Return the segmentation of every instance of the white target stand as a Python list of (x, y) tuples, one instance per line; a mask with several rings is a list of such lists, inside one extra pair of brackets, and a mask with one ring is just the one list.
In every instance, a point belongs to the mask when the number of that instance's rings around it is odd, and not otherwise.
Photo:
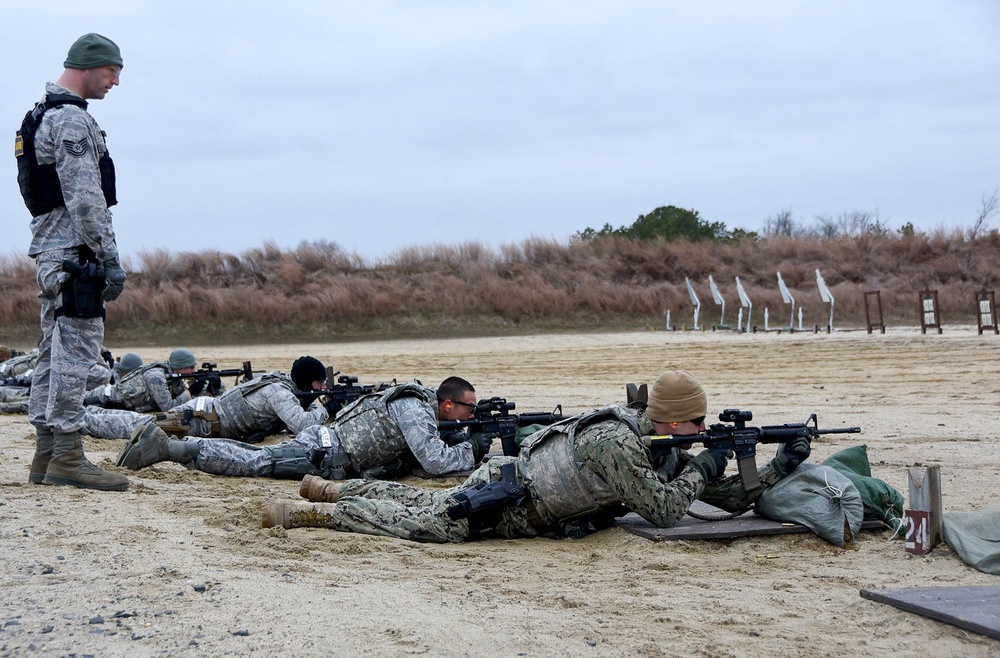
[(821, 274), (819, 269), (815, 269), (816, 280), (822, 302), (830, 304), (830, 309), (829, 320), (827, 326), (827, 333), (832, 333), (833, 329), (834, 298), (830, 292)]
[[(737, 290), (741, 305), (737, 330), (742, 331), (751, 332), (752, 303), (743, 286), (738, 276), (735, 278)], [(745, 328), (742, 323), (743, 319), (743, 309), (747, 309)]]
[(694, 308), (693, 313), (693, 330), (697, 331), (700, 330), (699, 322), (700, 305), (700, 301), (688, 277), (685, 277), (685, 280), (690, 299)]

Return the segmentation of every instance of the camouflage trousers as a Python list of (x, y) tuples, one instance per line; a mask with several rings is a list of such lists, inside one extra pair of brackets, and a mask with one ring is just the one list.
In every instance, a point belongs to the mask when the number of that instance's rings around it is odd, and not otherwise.
[(25, 386), (0, 386), (0, 402), (19, 402), (23, 400), (27, 400), (30, 395), (30, 388)]
[(86, 410), (84, 430), (89, 434), (98, 438), (113, 439), (129, 439), (134, 428), (145, 423), (154, 422), (169, 435), (180, 437), (190, 434), (200, 436), (216, 436), (212, 423), (199, 418), (192, 418), (189, 427), (181, 424), (182, 413), (174, 411), (150, 413), (141, 413), (129, 410), (115, 409), (107, 409), (97, 406), (87, 406)]
[(95, 406), (87, 406), (84, 418), (84, 431), (94, 437), (108, 439), (129, 439), (134, 429), (140, 425), (153, 421), (153, 416), (128, 410), (114, 409), (106, 409)]
[(0, 414), (27, 414), (28, 410), (29, 402), (28, 398), (23, 398), (15, 399), (18, 401), (8, 401), (0, 402)]
[(102, 318), (81, 318), (55, 317), (56, 310), (62, 307), (61, 287), (68, 277), (62, 270), (62, 259), (77, 258), (77, 249), (55, 249), (36, 255), (36, 278), (39, 286), (41, 306), (40, 319), (41, 337), (38, 356), (33, 374), (28, 413), (30, 422), (37, 427), (48, 427), (58, 433), (71, 433), (81, 430), (85, 423), (85, 409), (83, 403), (88, 378), (92, 367), (102, 358), (100, 354), (104, 336), (104, 323)]
[(498, 524), (493, 528), (480, 534), (471, 534), (468, 519), (452, 519), (447, 512), (448, 508), (456, 504), (455, 494), (478, 483), (485, 483), (502, 480), (500, 466), (517, 458), (493, 458), (473, 472), (461, 486), (443, 490), (425, 490), (390, 481), (348, 480), (343, 482), (339, 500), (333, 508), (332, 517), (333, 528), (340, 531), (395, 537), (412, 541), (442, 543), (466, 541), (473, 536), (497, 536), (508, 538), (537, 536), (540, 532), (529, 523), (524, 507), (508, 507), (503, 510)]

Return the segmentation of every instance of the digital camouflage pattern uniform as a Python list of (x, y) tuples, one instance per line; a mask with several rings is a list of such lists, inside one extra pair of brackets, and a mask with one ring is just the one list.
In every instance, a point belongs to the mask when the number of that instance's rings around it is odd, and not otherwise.
[[(55, 163), (65, 204), (33, 218), (30, 226), (33, 237), (27, 254), (35, 259), (37, 283), (39, 287), (41, 336), (37, 361), (33, 376), (28, 420), (38, 428), (47, 428), (60, 433), (72, 433), (83, 429), (86, 385), (91, 368), (99, 361), (104, 332), (104, 319), (56, 317), (56, 311), (62, 307), (61, 289), (71, 276), (62, 269), (63, 260), (78, 260), (81, 247), (87, 247), (101, 262), (119, 258), (111, 216), (102, 188), (98, 162), (107, 151), (104, 134), (89, 113), (77, 105), (65, 104), (46, 111), (34, 137), (35, 153), (40, 165)], [(77, 95), (59, 85), (47, 83), (46, 95)]]
[(168, 363), (157, 362), (141, 366), (123, 377), (115, 384), (107, 384), (89, 391), (86, 400), (87, 404), (118, 409), (126, 409), (138, 412), (167, 411), (188, 402), (192, 397), (183, 378), (167, 379), (173, 372)]
[(30, 390), (29, 386), (0, 386), (0, 413), (7, 414), (26, 414), (28, 409)]
[[(693, 455), (676, 449), (663, 463), (654, 465), (641, 437), (655, 433), (651, 422), (641, 413), (622, 407), (611, 407), (545, 428), (522, 443), (520, 456), (492, 458), (455, 489), (428, 491), (392, 482), (353, 480), (343, 482), (338, 503), (324, 506), (323, 525), (337, 530), (395, 537), (422, 542), (459, 542), (474, 536), (526, 537), (549, 536), (580, 536), (612, 524), (615, 518), (632, 511), (658, 527), (669, 527), (680, 521), (696, 498), (730, 511), (746, 510), (764, 491), (781, 479), (770, 464), (758, 469), (763, 486), (750, 495), (743, 490), (738, 474), (707, 485), (699, 470), (686, 465)], [(500, 482), (502, 465), (509, 463), (516, 466), (516, 481), (528, 490), (528, 504), (501, 508), (487, 526), (471, 531), (469, 519), (454, 519), (446, 511), (458, 503), (455, 495), (481, 483)]]
[(12, 358), (0, 363), (0, 380), (15, 378), (26, 374), (30, 374), (34, 368), (38, 357), (38, 350), (33, 350), (32, 352), (18, 356)]
[(439, 438), (436, 395), (433, 390), (409, 382), (364, 396), (346, 406), (327, 424), (308, 427), (297, 433), (294, 439), (273, 446), (259, 447), (225, 439), (187, 438), (196, 455), (189, 467), (205, 472), (227, 476), (301, 478), (308, 473), (330, 477), (339, 469), (357, 475), (410, 453), (425, 471), (436, 474), (472, 469), (475, 464), (472, 446), (465, 442), (451, 447)]
[[(309, 426), (321, 424), (328, 419), (328, 411), (321, 405), (314, 403), (306, 410), (295, 393), (296, 388), (289, 375), (276, 371), (240, 384), (228, 390), (218, 398), (196, 397), (157, 416), (157, 421), (169, 434), (227, 438), (239, 441), (257, 436), (257, 440), (287, 428), (289, 432), (297, 433)], [(112, 439), (128, 439), (136, 427), (154, 420), (152, 416), (121, 410), (107, 410), (92, 406), (87, 408), (86, 429), (93, 436)], [(190, 409), (192, 414), (189, 428), (181, 424), (182, 415)]]

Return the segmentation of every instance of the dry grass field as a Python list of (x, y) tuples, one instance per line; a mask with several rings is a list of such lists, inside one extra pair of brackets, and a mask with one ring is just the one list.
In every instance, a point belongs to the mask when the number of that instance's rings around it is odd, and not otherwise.
[[(220, 345), (253, 342), (321, 342), (377, 338), (512, 335), (559, 331), (602, 331), (664, 326), (667, 310), (674, 325), (693, 324), (693, 308), (685, 280), (691, 280), (701, 303), (701, 323), (719, 324), (720, 310), (713, 300), (707, 279), (712, 276), (726, 302), (726, 324), (736, 325), (739, 302), (734, 278), (739, 277), (753, 305), (753, 324), (762, 327), (764, 310), (769, 308), (772, 327), (788, 323), (791, 308), (782, 301), (776, 276), (779, 271), (803, 314), (803, 327), (826, 326), (830, 307), (821, 301), (814, 272), (819, 268), (835, 299), (835, 328), (866, 326), (864, 292), (879, 290), (887, 326), (919, 326), (919, 290), (937, 290), (943, 324), (975, 324), (975, 294), (982, 289), (994, 290), (1000, 282), (1000, 234), (994, 230), (972, 237), (964, 230), (909, 234), (866, 234), (826, 239), (776, 236), (725, 243), (657, 240), (641, 243), (615, 238), (566, 244), (532, 238), (494, 250), (475, 244), (410, 247), (371, 263), (324, 240), (285, 250), (270, 244), (238, 254), (215, 252), (179, 253), (157, 250), (124, 259), (130, 275), (124, 294), (108, 308), (108, 341), (146, 345), (192, 342)], [(0, 258), (0, 342), (31, 343), (37, 337), (37, 293), (31, 260), (19, 253)]]
[[(261, 530), (260, 513), (268, 499), (296, 497), (295, 482), (214, 477), (167, 463), (133, 474), (126, 493), (100, 493), (25, 483), (34, 442), (24, 417), (0, 416), (0, 655), (202, 656), (240, 655), (763, 656), (1000, 656), (1000, 642), (860, 598), (859, 589), (996, 584), (996, 577), (970, 569), (943, 545), (924, 558), (911, 556), (886, 532), (866, 532), (844, 550), (809, 534), (705, 541), (651, 542), (614, 527), (579, 540), (493, 540), (454, 545), (426, 545), (319, 529)], [(285, 368), (306, 352), (367, 383), (396, 378), (435, 384), (449, 374), (463, 374), (476, 384), (481, 397), (495, 394), (516, 401), (519, 410), (548, 410), (560, 402), (569, 413), (623, 399), (625, 382), (648, 382), (666, 365), (686, 366), (706, 384), (711, 409), (751, 408), (759, 424), (801, 421), (815, 411), (822, 426), (861, 425), (863, 434), (830, 436), (814, 444), (816, 462), (851, 444), (867, 444), (875, 475), (906, 493), (907, 466), (940, 464), (946, 512), (995, 507), (1000, 470), (1000, 444), (996, 421), (1000, 408), (1000, 337), (957, 325), (936, 336), (892, 327), (883, 335), (858, 331), (814, 334), (644, 331), (472, 338), (252, 345), (188, 344), (200, 359), (230, 366), (251, 358), (256, 368)], [(172, 346), (150, 347), (141, 342), (108, 341), (115, 354), (136, 350), (145, 360), (161, 359)], [(103, 467), (112, 468), (119, 445), (88, 438), (87, 451)], [(450, 486), (455, 480), (410, 480), (428, 487)]]

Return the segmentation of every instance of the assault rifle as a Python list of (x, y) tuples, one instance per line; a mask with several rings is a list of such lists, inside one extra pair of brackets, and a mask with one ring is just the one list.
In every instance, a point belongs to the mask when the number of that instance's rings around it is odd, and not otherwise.
[(819, 429), (816, 413), (811, 414), (805, 423), (791, 423), (773, 426), (747, 427), (746, 423), (752, 419), (752, 412), (738, 409), (728, 409), (719, 414), (719, 420), (733, 425), (713, 424), (706, 431), (691, 435), (658, 435), (643, 437), (654, 458), (659, 452), (677, 448), (687, 449), (694, 443), (701, 443), (708, 447), (720, 447), (735, 452), (739, 473), (744, 490), (753, 491), (761, 486), (755, 458), (757, 444), (783, 444), (800, 437), (807, 437), (810, 441), (821, 435), (832, 434), (861, 433), (861, 427), (851, 427), (827, 429)]
[(516, 404), (500, 397), (492, 397), (477, 404), (473, 412), (475, 417), (473, 420), (438, 421), (439, 430), (450, 431), (468, 428), (476, 432), (500, 436), (504, 456), (517, 456), (519, 448), (516, 442), (516, 428), (537, 424), (549, 425), (568, 418), (562, 414), (561, 404), (556, 406), (552, 412), (530, 412), (518, 414), (509, 413), (516, 408)]
[(202, 368), (192, 373), (171, 373), (167, 376), (167, 380), (174, 380), (191, 379), (196, 381), (201, 380), (205, 381), (209, 392), (214, 398), (221, 394), (221, 377), (235, 377), (234, 385), (252, 380), (255, 373), (265, 372), (260, 370), (256, 371), (252, 369), (251, 361), (243, 361), (241, 368), (217, 370), (217, 363), (206, 362), (202, 363)]
[(306, 407), (319, 397), (325, 397), (324, 405), (327, 409), (331, 418), (345, 406), (365, 395), (375, 392), (380, 392), (396, 384), (395, 380), (389, 383), (380, 383), (376, 385), (358, 385), (358, 376), (341, 375), (338, 371), (328, 376), (328, 381), (336, 377), (336, 384), (327, 388), (305, 392), (296, 390), (296, 394)]

